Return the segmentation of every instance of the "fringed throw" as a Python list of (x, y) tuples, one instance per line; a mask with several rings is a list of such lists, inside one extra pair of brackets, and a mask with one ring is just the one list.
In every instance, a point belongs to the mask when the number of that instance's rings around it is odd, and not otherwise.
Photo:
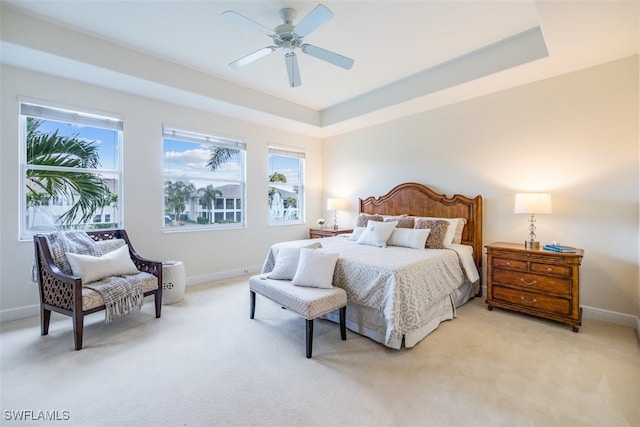
[(143, 294), (141, 286), (141, 279), (135, 275), (127, 275), (125, 276), (112, 276), (84, 285), (88, 288), (100, 293), (104, 300), (106, 309), (105, 318), (105, 323), (110, 323), (114, 316), (120, 316), (135, 311), (140, 310), (143, 304)]

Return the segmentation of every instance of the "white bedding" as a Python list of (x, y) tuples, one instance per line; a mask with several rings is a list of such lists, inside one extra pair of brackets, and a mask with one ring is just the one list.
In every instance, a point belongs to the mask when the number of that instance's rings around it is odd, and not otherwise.
[[(347, 326), (352, 330), (393, 348), (400, 348), (404, 339), (404, 347), (411, 347), (436, 328), (441, 321), (455, 317), (455, 307), (465, 302), (473, 295), (478, 283), (479, 275), (471, 255), (471, 246), (457, 245), (449, 249), (414, 249), (390, 246), (383, 248), (357, 244), (344, 235), (320, 239), (323, 249), (340, 254), (334, 273), (333, 285), (346, 290), (349, 303), (347, 311)], [(310, 240), (278, 243), (271, 247), (261, 272), (266, 273), (273, 269), (278, 250), (285, 245), (305, 246)], [(330, 320), (338, 320), (329, 315)]]

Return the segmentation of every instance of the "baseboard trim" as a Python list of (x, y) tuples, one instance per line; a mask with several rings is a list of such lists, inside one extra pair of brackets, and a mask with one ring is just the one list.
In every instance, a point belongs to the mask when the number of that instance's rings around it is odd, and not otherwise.
[(638, 333), (640, 330), (640, 319), (636, 316), (588, 306), (581, 306), (583, 310), (583, 318), (586, 318), (629, 327), (633, 329)]
[(186, 279), (186, 286), (191, 286), (205, 283), (215, 281), (229, 279), (245, 275), (250, 275), (259, 274), (263, 265), (256, 265), (254, 266), (250, 266), (209, 274), (197, 276), (191, 276)]
[(8, 309), (0, 311), (0, 323), (3, 323), (22, 319), (41, 315), (40, 314), (40, 308), (39, 304), (37, 305), (25, 306), (20, 308)]

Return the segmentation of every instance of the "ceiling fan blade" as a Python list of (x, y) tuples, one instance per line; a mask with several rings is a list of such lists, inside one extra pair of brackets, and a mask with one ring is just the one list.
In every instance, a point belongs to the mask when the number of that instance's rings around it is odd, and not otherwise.
[(294, 29), (294, 32), (298, 37), (303, 38), (310, 34), (322, 25), (332, 19), (334, 15), (333, 12), (323, 5), (319, 4), (296, 25)]
[(354, 60), (345, 56), (336, 53), (319, 47), (307, 44), (303, 44), (300, 49), (305, 53), (340, 67), (349, 70), (354, 65)]
[(237, 60), (230, 63), (229, 66), (232, 68), (236, 69), (244, 66), (275, 51), (276, 47), (272, 46), (268, 46), (243, 57)]
[(297, 59), (297, 55), (293, 52), (289, 52), (285, 54), (285, 60), (289, 81), (290, 87), (296, 87), (301, 85), (301, 81)]
[(242, 24), (250, 27), (266, 35), (271, 37), (275, 35), (273, 30), (251, 19), (237, 13), (233, 11), (226, 11), (221, 14), (230, 21)]

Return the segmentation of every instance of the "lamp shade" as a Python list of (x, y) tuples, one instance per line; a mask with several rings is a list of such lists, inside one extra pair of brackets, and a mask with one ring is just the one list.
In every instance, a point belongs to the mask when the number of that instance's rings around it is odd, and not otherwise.
[(515, 196), (515, 202), (514, 213), (541, 214), (552, 214), (551, 197), (550, 193), (517, 193)]
[(349, 205), (348, 201), (346, 199), (334, 198), (331, 198), (327, 199), (327, 209), (330, 210), (343, 210), (348, 209)]

